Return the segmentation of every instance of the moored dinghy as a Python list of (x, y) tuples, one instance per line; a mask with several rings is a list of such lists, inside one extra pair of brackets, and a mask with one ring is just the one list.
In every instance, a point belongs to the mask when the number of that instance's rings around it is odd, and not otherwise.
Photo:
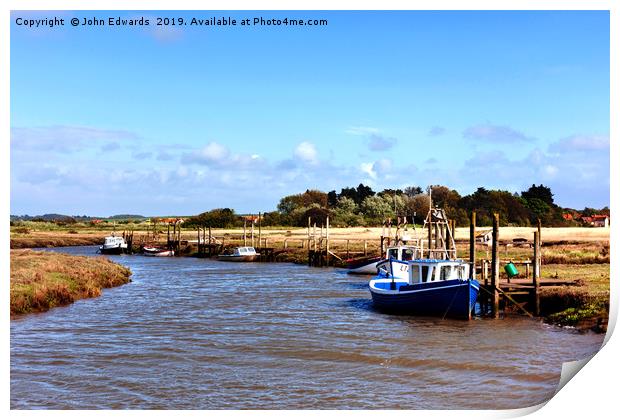
[(163, 248), (155, 247), (150, 247), (146, 246), (144, 247), (143, 248), (143, 253), (145, 256), (164, 257), (170, 257), (174, 256), (174, 251)]
[(377, 263), (383, 261), (383, 258), (379, 256), (374, 256), (372, 257), (365, 257), (346, 260), (348, 272), (346, 273), (353, 274), (377, 274)]
[(255, 261), (261, 254), (257, 253), (254, 247), (237, 247), (230, 250), (228, 250), (218, 256), (217, 259), (221, 261), (246, 262)]
[(111, 236), (105, 237), (103, 245), (99, 247), (99, 251), (103, 254), (112, 255), (119, 255), (127, 252), (128, 247), (127, 243), (123, 237), (113, 235)]

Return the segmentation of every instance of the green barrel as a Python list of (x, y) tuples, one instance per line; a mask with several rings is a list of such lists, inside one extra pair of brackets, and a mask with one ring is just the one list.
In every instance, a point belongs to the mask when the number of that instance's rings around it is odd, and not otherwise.
[(513, 263), (511, 262), (504, 266), (505, 271), (507, 274), (509, 278), (513, 277), (519, 274), (517, 269)]

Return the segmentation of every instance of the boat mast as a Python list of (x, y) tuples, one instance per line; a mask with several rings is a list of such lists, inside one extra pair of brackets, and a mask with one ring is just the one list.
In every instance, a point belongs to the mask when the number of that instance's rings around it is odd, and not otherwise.
[(431, 259), (432, 257), (432, 202), (432, 186), (429, 186), (429, 209), (426, 220), (425, 221), (425, 225), (427, 222), (428, 226), (428, 258)]

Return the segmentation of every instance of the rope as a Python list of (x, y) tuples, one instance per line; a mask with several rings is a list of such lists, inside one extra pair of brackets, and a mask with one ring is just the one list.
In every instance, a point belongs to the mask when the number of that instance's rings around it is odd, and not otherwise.
[(457, 288), (448, 307), (445, 312), (442, 318), (443, 321), (446, 318), (447, 314), (451, 308), (453, 304), (457, 294), (458, 294), (458, 288)]

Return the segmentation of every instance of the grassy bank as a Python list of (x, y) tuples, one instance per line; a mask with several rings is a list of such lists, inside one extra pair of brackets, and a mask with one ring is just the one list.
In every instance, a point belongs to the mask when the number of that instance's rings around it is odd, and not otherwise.
[(571, 326), (581, 330), (593, 330), (599, 332), (605, 332), (609, 314), (610, 284), (610, 264), (583, 264), (579, 265), (550, 264), (542, 266), (541, 273), (544, 278), (556, 278), (575, 281), (577, 286), (548, 287), (542, 290), (540, 297), (542, 314), (547, 322), (567, 326)]
[(129, 269), (101, 257), (72, 256), (64, 254), (48, 252), (39, 252), (28, 250), (12, 250), (10, 258), (10, 311), (11, 315), (45, 311), (54, 307), (71, 303), (78, 299), (100, 296), (102, 288), (118, 286), (129, 282), (131, 273)]

